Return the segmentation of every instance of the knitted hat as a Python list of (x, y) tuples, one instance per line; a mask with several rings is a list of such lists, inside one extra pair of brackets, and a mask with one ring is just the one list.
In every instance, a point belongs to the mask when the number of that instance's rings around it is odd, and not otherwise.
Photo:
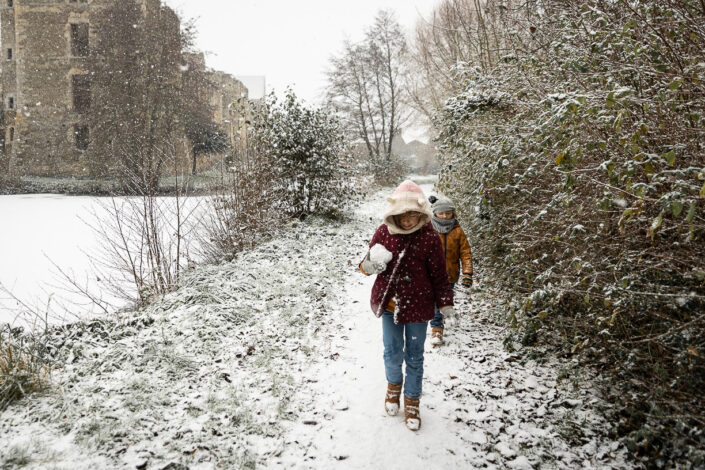
[[(388, 205), (383, 217), (383, 220), (391, 234), (408, 234), (417, 230), (430, 221), (432, 216), (428, 202), (421, 188), (415, 183), (407, 179), (397, 187), (392, 196), (387, 198)], [(394, 216), (413, 211), (421, 213), (418, 224), (409, 230), (404, 230), (395, 223)]]
[(432, 203), (431, 207), (433, 214), (436, 214), (451, 211), (455, 211), (455, 207), (451, 200), (443, 195), (438, 195)]

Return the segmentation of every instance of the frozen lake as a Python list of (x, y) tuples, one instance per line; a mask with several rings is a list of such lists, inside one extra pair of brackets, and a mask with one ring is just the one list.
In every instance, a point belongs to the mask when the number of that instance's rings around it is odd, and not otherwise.
[[(88, 224), (95, 225), (96, 217), (106, 220), (110, 216), (104, 205), (111, 202), (110, 198), (103, 198), (41, 194), (29, 195), (0, 196), (0, 282), (4, 289), (0, 293), (0, 323), (7, 322), (14, 326), (27, 325), (42, 326), (45, 318), (51, 323), (60, 323), (97, 315), (104, 312), (73, 291), (57, 268), (75, 278), (77, 282), (116, 307), (123, 307), (127, 301), (113, 297), (91, 263), (91, 257), (100, 256), (100, 237)], [(193, 207), (199, 204), (206, 206), (203, 198), (190, 198), (187, 205)], [(116, 199), (118, 205), (127, 199)], [(28, 315), (27, 310), (38, 313)], [(160, 198), (167, 201), (174, 198)]]

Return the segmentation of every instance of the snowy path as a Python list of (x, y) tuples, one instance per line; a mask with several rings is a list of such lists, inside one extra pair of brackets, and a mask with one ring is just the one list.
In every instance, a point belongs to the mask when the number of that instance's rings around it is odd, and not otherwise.
[(575, 364), (559, 362), (534, 349), (508, 354), (503, 347), (504, 332), (488, 319), (496, 300), (481, 289), (470, 300), (459, 294), (459, 308), (469, 315), (449, 330), (447, 346), (427, 351), (421, 411), (423, 426), (417, 434), (406, 430), (401, 417), (387, 417), (383, 410), (384, 380), (380, 321), (369, 311), (368, 298), (372, 279), (360, 275), (356, 265), (378, 223), (384, 198), (379, 194), (359, 208), (352, 219), (342, 224), (313, 219), (294, 224), (288, 232), (222, 265), (201, 267), (187, 274), (181, 289), (160, 299), (122, 324), (99, 321), (68, 326), (57, 332), (53, 341), (65, 365), (54, 373), (54, 389), (0, 413), (0, 468), (90, 469), (95, 468), (182, 469), (241, 468), (405, 468), (628, 468), (622, 449), (604, 437), (605, 424), (596, 411), (603, 405), (589, 387), (589, 380), (579, 381)]
[[(309, 405), (302, 410), (302, 421), (291, 429), (288, 443), (280, 459), (270, 463), (272, 467), (293, 465), (304, 468), (402, 468), (407, 470), (434, 468), (507, 468), (528, 469), (538, 467), (629, 468), (616, 443), (603, 441), (599, 434), (607, 424), (590, 408), (601, 403), (591, 391), (560, 387), (556, 380), (560, 365), (554, 362), (544, 365), (505, 352), (502, 342), (505, 333), (487, 319), (487, 313), (495, 307), (492, 295), (482, 292), (475, 293), (476, 300), (472, 302), (462, 288), (456, 289), (458, 306), (463, 315), (459, 325), (448, 325), (445, 345), (434, 349), (426, 342), (424, 390), (421, 402), (422, 429), (416, 434), (405, 429), (402, 413), (389, 418), (382, 407), (386, 383), (382, 358), (381, 322), (371, 314), (368, 301), (374, 277), (363, 277), (355, 267), (360, 254), (346, 274), (344, 304), (330, 315), (334, 324), (326, 348), (320, 354), (328, 360), (309, 369), (307, 375), (311, 388), (302, 390), (298, 397)], [(382, 211), (382, 196), (358, 209), (357, 218), (370, 221), (368, 232), (351, 234), (364, 249)], [(431, 185), (423, 185), (427, 193)]]

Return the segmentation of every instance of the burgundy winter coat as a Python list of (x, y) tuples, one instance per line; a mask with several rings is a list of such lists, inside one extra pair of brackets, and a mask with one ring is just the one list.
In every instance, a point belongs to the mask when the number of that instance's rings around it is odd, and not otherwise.
[[(373, 286), (371, 297), (371, 307), (374, 313), (380, 317), (391, 300), (395, 300), (396, 322), (400, 324), (429, 321), (434, 318), (434, 304), (440, 307), (453, 305), (453, 296), (446, 270), (445, 258), (440, 238), (429, 222), (418, 230), (410, 234), (390, 234), (386, 225), (381, 225), (376, 231), (370, 243), (370, 247), (380, 243), (393, 254), (393, 258), (387, 265), (387, 269), (378, 275)], [(399, 264), (392, 280), (392, 274), (397, 263)], [(405, 255), (399, 260), (402, 251)]]

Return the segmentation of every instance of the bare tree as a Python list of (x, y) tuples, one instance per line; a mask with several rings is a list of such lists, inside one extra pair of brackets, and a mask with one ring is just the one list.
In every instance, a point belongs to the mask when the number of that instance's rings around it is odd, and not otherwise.
[[(112, 197), (102, 204), (101, 210), (94, 213), (93, 220), (87, 222), (95, 233), (100, 243), (100, 252), (90, 256), (92, 268), (102, 280), (102, 284), (109, 292), (112, 297), (140, 304), (149, 300), (152, 296), (165, 294), (177, 287), (182, 271), (190, 260), (190, 244), (197, 239), (194, 232), (198, 224), (201, 200), (188, 197), (189, 179), (176, 176), (173, 180), (172, 196), (168, 197), (158, 197), (153, 194), (142, 194), (136, 197)], [(84, 296), (100, 306), (91, 296)]]
[(96, 14), (95, 27), (99, 31), (88, 62), (91, 94), (90, 110), (88, 114), (91, 133), (90, 150), (95, 173), (102, 174), (109, 170), (117, 173), (129, 193), (153, 192), (157, 189), (159, 176), (169, 163), (165, 159), (176, 157), (159, 150), (180, 139), (183, 134), (180, 69), (185, 37), (181, 35), (179, 17), (170, 9), (160, 5), (144, 9), (134, 0), (126, 0), (111, 3)]
[[(223, 154), (229, 149), (230, 143), (227, 136), (214, 120), (214, 107), (210, 102), (210, 98), (217, 86), (208, 76), (205, 66), (205, 60), (202, 53), (187, 52), (184, 56), (184, 63), (181, 84), (181, 103), (183, 122), (185, 129), (185, 134), (190, 144), (192, 161), (191, 173), (196, 174), (198, 157), (203, 155), (214, 154)], [(187, 38), (193, 37), (193, 26), (190, 22), (184, 29), (183, 35)]]
[(379, 11), (364, 40), (360, 43), (344, 42), (343, 53), (330, 59), (331, 68), (328, 74), (328, 82), (327, 97), (329, 102), (341, 115), (354, 134), (365, 146), (371, 161), (389, 163), (391, 159), (393, 141), (400, 132), (403, 124), (408, 120), (408, 113), (404, 106), (403, 70), (407, 52), (407, 45), (403, 31), (391, 11)]
[(495, 67), (500, 60), (513, 52), (513, 37), (526, 34), (512, 18), (525, 12), (515, 0), (444, 0), (437, 5), (429, 18), (420, 20), (415, 28), (413, 41), (410, 48), (410, 61), (412, 65), (408, 77), (409, 97), (412, 107), (429, 121), (441, 110), (446, 100), (460, 92), (465, 81), (459, 79), (458, 72), (467, 67), (477, 67), (486, 72)]
[(271, 170), (274, 162), (272, 156), (257, 151), (252, 144), (246, 147), (233, 149), (234, 155), (230, 165), (222, 167), (220, 184), (216, 192), (207, 199), (205, 214), (202, 225), (204, 229), (198, 245), (199, 255), (207, 262), (219, 262), (224, 259), (232, 260), (236, 254), (245, 249), (252, 247), (271, 236), (279, 226), (283, 224), (287, 215), (277, 207), (280, 202), (280, 193), (272, 183)]

